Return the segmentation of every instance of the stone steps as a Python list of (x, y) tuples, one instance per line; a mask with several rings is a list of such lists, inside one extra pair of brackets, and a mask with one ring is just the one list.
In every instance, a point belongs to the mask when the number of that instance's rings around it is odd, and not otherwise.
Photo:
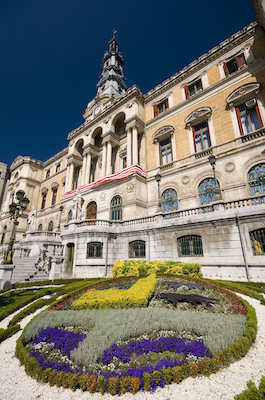
[(14, 257), (13, 261), (14, 267), (11, 283), (20, 282), (27, 282), (43, 280), (49, 279), (48, 273), (45, 272), (47, 271), (40, 270), (37, 268), (38, 256), (35, 256), (31, 257)]

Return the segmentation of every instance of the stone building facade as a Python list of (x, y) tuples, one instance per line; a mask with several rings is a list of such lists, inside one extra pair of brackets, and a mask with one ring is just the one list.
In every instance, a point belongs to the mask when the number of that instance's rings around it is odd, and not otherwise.
[(205, 277), (264, 281), (265, 275), (265, 127), (265, 36), (262, 24), (252, 23), (202, 56), (146, 94), (141, 93), (136, 85), (127, 89), (123, 72), (124, 62), (115, 33), (103, 58), (103, 69), (97, 87), (96, 97), (88, 103), (82, 125), (68, 134), (69, 146), (44, 163), (27, 157), (18, 157), (11, 166), (11, 177), (5, 203), (2, 211), (0, 228), (5, 235), (2, 244), (2, 253), (13, 225), (9, 220), (8, 206), (17, 190), (23, 189), (30, 200), (29, 210), (34, 206), (37, 210), (35, 231), (27, 227), (27, 214), (20, 221), (14, 260), (17, 270), (24, 256), (43, 268), (43, 256), (40, 263), (40, 253), (44, 251), (50, 262), (46, 269), (51, 278), (66, 276), (84, 277), (110, 274), (114, 262), (120, 259), (175, 260), (200, 263)]

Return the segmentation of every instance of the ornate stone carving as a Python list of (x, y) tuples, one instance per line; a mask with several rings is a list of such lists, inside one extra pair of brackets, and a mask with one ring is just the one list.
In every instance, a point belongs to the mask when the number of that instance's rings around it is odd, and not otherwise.
[(135, 185), (131, 183), (127, 185), (126, 189), (128, 193), (130, 193), (134, 190), (135, 186)]
[(31, 231), (35, 231), (36, 229), (36, 214), (37, 212), (35, 207), (33, 205), (33, 208), (28, 215), (27, 223), (28, 225), (28, 230)]
[(182, 183), (185, 185), (189, 183), (190, 182), (190, 178), (188, 176), (184, 176), (182, 179)]
[(106, 197), (105, 193), (101, 193), (99, 197), (100, 201), (104, 201), (106, 198)]
[(195, 110), (186, 117), (185, 122), (187, 127), (189, 127), (195, 122), (199, 119), (203, 119), (205, 120), (209, 119), (212, 113), (212, 109), (209, 107), (201, 107)]
[(161, 137), (166, 136), (172, 136), (175, 130), (175, 128), (174, 127), (170, 125), (167, 125), (160, 128), (154, 133), (152, 137), (153, 137), (154, 142), (155, 142), (161, 138)]
[(233, 106), (233, 103), (238, 100), (245, 96), (252, 94), (256, 94), (260, 91), (261, 85), (260, 83), (250, 83), (242, 86), (233, 91), (227, 98), (226, 101), (227, 103), (230, 107)]
[(229, 173), (233, 172), (235, 170), (235, 166), (234, 163), (230, 162), (231, 163), (227, 163), (225, 166), (225, 171)]

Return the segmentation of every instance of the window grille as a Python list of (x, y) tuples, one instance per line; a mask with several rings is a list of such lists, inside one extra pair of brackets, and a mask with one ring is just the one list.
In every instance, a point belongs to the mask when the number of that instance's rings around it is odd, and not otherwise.
[(261, 195), (265, 193), (265, 164), (263, 163), (252, 167), (248, 173), (248, 180), (250, 191), (250, 192), (252, 196)]
[(48, 227), (48, 231), (52, 232), (53, 230), (53, 221), (50, 221)]
[(202, 240), (201, 236), (191, 235), (187, 235), (189, 236), (185, 236), (178, 238), (178, 252), (180, 257), (199, 257), (203, 256)]
[(102, 256), (103, 244), (100, 242), (92, 242), (87, 244), (87, 258), (102, 258)]
[(168, 189), (163, 192), (161, 197), (162, 211), (165, 212), (173, 211), (178, 209), (178, 202), (177, 193), (174, 189), (170, 188), (171, 189)]
[(264, 255), (265, 253), (265, 228), (256, 230), (250, 232), (250, 236), (252, 245), (253, 253), (255, 255)]
[(209, 204), (210, 203), (218, 199), (218, 200), (221, 199), (221, 194), (220, 185), (218, 181), (216, 179), (216, 188), (215, 186), (215, 182), (214, 178), (207, 178), (202, 181), (199, 186), (198, 189), (200, 204), (201, 205)]
[(71, 209), (68, 214), (68, 222), (70, 222), (73, 218), (73, 213)]
[(129, 243), (129, 258), (144, 258), (146, 257), (145, 246), (145, 241), (138, 240)]
[(38, 231), (42, 231), (43, 227), (42, 223), (41, 225), (40, 223), (38, 226)]

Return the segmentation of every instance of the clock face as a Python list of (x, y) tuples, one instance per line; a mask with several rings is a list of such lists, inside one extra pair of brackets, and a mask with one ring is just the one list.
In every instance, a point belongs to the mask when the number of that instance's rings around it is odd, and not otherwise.
[(101, 107), (98, 105), (95, 109), (95, 112), (94, 112), (96, 116), (100, 111)]

